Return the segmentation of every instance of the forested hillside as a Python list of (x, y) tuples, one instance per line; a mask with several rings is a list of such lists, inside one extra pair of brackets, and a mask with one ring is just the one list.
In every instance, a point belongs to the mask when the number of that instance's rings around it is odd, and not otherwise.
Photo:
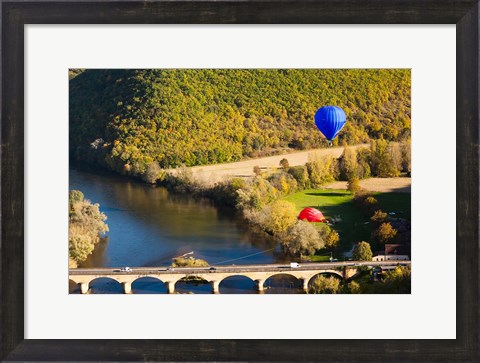
[(264, 155), (284, 148), (303, 149), (325, 146), (326, 141), (314, 124), (313, 117), (318, 108), (325, 105), (336, 105), (344, 109), (348, 122), (334, 142), (340, 144), (356, 144), (379, 138), (396, 141), (410, 138), (410, 70), (404, 70), (209, 70), (85, 70), (70, 80), (70, 151), (73, 158), (102, 164), (115, 171), (133, 175), (144, 175), (151, 164), (166, 168), (184, 164), (189, 166), (234, 161), (244, 157)]

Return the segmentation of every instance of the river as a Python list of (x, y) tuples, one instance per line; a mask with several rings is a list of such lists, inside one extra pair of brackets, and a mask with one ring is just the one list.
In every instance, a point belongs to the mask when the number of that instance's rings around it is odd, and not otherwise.
[[(252, 231), (233, 208), (217, 206), (209, 199), (171, 193), (162, 187), (155, 187), (133, 180), (81, 166), (71, 166), (69, 176), (69, 188), (82, 191), (87, 199), (100, 205), (100, 210), (106, 214), (109, 228), (106, 241), (98, 244), (93, 253), (80, 267), (169, 266), (173, 258), (193, 251), (192, 256), (206, 260), (211, 265), (281, 263), (290, 261), (283, 256), (274, 240), (264, 233)], [(224, 280), (220, 286), (220, 293), (256, 293), (254, 282), (247, 278), (236, 276)], [(299, 282), (289, 276), (280, 277), (266, 280), (266, 293), (299, 293)], [(164, 284), (155, 279), (145, 278), (134, 282), (132, 286), (133, 293), (167, 293)], [(90, 293), (122, 293), (121, 285), (109, 279), (98, 279), (91, 283)], [(211, 293), (210, 284), (185, 282), (179, 281), (176, 286), (176, 291), (182, 293)], [(78, 293), (78, 288), (71, 283), (70, 293)]]

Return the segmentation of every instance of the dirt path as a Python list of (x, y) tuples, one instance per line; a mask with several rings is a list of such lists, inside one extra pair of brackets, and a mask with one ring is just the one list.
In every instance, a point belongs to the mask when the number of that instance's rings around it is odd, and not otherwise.
[[(309, 161), (309, 155), (322, 156), (332, 156), (338, 158), (343, 153), (344, 147), (333, 147), (331, 148), (316, 149), (285, 154), (230, 163), (222, 164), (217, 164), (205, 166), (198, 166), (190, 168), (196, 177), (202, 181), (214, 183), (227, 177), (250, 177), (254, 175), (253, 168), (258, 165), (264, 171), (275, 169), (279, 167), (280, 161), (285, 157), (288, 161), (290, 166), (294, 166), (303, 165)], [(360, 144), (362, 145), (351, 146), (354, 148), (367, 147), (369, 144)]]
[[(331, 147), (333, 148), (316, 149), (285, 154), (274, 156), (223, 164), (217, 164), (205, 166), (199, 166), (190, 168), (197, 179), (206, 183), (212, 184), (230, 177), (250, 177), (254, 175), (253, 170), (254, 166), (259, 166), (262, 171), (266, 171), (273, 170), (279, 167), (280, 160), (286, 158), (291, 166), (303, 165), (309, 161), (310, 155), (321, 157), (326, 156), (340, 157), (345, 147)], [(390, 191), (411, 192), (411, 178), (372, 178), (360, 181), (362, 188), (372, 191), (386, 192)], [(347, 183), (339, 181), (327, 185), (325, 188), (334, 189), (347, 189)], [(368, 143), (359, 145), (351, 146), (354, 148), (367, 147)], [(175, 172), (175, 170), (170, 171)]]
[[(399, 177), (397, 178), (373, 178), (362, 180), (360, 182), (361, 187), (369, 191), (384, 192), (396, 192), (411, 193), (411, 178), (407, 177)], [(324, 186), (324, 188), (329, 189), (347, 189), (347, 182), (337, 181)]]

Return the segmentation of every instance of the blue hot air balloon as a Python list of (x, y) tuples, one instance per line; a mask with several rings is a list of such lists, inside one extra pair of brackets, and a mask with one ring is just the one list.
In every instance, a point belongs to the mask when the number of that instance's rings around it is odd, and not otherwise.
[(346, 123), (346, 116), (344, 111), (340, 107), (334, 106), (325, 106), (318, 109), (314, 117), (315, 123), (317, 127), (327, 139), (328, 141), (332, 141), (337, 135)]

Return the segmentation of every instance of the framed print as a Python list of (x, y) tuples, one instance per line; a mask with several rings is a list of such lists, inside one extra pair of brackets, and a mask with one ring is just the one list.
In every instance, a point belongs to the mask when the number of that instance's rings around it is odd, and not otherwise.
[[(2, 124), (1, 350), (4, 361), (49, 361), (116, 360), (185, 361), (193, 360), (386, 361), (478, 361), (478, 1), (379, 3), (361, 0), (345, 3), (332, 1), (122, 2), (2, 2)], [(235, 206), (273, 236), (272, 242), (258, 239), (230, 212), (202, 199), (206, 195), (233, 199)], [(409, 194), (383, 196), (378, 188), (362, 196), (366, 168), (375, 176), (401, 176), (391, 189), (408, 189)], [(98, 161), (109, 172), (95, 174), (74, 165), (80, 160)], [(238, 162), (247, 158), (250, 163), (234, 175), (228, 163), (215, 170), (205, 164)], [(329, 153), (340, 151), (327, 171), (327, 156), (312, 155), (311, 150), (322, 146)], [(366, 141), (375, 145), (348, 151), (346, 146)], [(355, 168), (349, 170), (348, 153), (357, 153)], [(216, 181), (221, 171), (237, 183)], [(306, 130), (299, 125), (303, 119), (313, 120)], [(246, 279), (240, 283), (229, 279), (242, 274)], [(255, 164), (273, 157), (271, 166)], [(382, 148), (392, 157), (383, 163)], [(326, 179), (335, 186), (319, 189)], [(82, 223), (97, 231), (91, 236)], [(340, 294), (317, 295), (321, 290)], [(271, 278), (282, 275), (278, 286)], [(287, 223), (267, 224), (275, 219)]]

